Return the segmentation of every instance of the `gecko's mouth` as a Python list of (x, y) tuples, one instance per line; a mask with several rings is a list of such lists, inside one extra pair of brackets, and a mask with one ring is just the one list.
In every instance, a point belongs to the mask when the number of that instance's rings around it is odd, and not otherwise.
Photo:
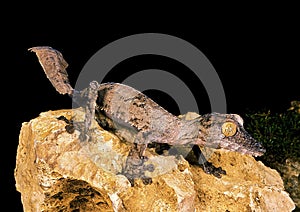
[(245, 139), (242, 139), (243, 142), (239, 150), (242, 154), (246, 154), (254, 156), (254, 157), (261, 156), (266, 152), (266, 150), (261, 143), (252, 137), (249, 133), (244, 130), (243, 131), (243, 136), (241, 136)]
[(251, 155), (255, 157), (262, 156), (266, 151), (266, 150), (262, 145), (258, 143), (257, 146), (256, 148), (255, 146), (255, 148), (251, 150), (252, 149), (245, 149), (237, 150), (243, 154), (246, 154)]
[(253, 138), (252, 137), (248, 137), (248, 138), (244, 140), (242, 139), (237, 142), (231, 142), (225, 143), (227, 142), (222, 142), (221, 148), (227, 149), (233, 151), (243, 154), (251, 155), (255, 157), (262, 156), (266, 151), (266, 150), (262, 145), (261, 143), (257, 141)]

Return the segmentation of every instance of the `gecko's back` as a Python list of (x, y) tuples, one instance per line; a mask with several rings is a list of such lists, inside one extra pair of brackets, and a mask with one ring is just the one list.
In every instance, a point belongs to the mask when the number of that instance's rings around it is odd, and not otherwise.
[(142, 132), (151, 134), (151, 140), (156, 142), (167, 143), (171, 139), (175, 140), (178, 134), (179, 128), (181, 122), (179, 118), (170, 113), (144, 94), (137, 90), (129, 86), (118, 83), (104, 83), (99, 85), (97, 104), (99, 110), (104, 112), (106, 116), (110, 118), (114, 123), (114, 129), (118, 125), (122, 124), (122, 128), (126, 127), (131, 129), (136, 132)]

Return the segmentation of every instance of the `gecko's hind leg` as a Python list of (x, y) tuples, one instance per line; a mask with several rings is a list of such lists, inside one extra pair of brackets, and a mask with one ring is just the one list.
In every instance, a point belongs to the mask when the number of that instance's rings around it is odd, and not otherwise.
[(201, 150), (198, 145), (194, 145), (192, 149), (192, 151), (197, 160), (196, 164), (200, 166), (203, 170), (205, 173), (214, 175), (216, 177), (221, 178), (221, 174), (226, 175), (226, 171), (224, 170), (220, 167), (216, 167), (211, 163), (207, 161), (205, 157), (201, 151)]
[(153, 172), (155, 167), (151, 164), (145, 164), (145, 162), (149, 159), (140, 152), (144, 152), (146, 148), (144, 144), (138, 144), (134, 143), (128, 155), (124, 169), (122, 171), (123, 175), (125, 175), (131, 184), (131, 186), (134, 186), (134, 180), (137, 179), (141, 179), (142, 181), (145, 185), (153, 183), (151, 178), (146, 176), (145, 173), (146, 171)]

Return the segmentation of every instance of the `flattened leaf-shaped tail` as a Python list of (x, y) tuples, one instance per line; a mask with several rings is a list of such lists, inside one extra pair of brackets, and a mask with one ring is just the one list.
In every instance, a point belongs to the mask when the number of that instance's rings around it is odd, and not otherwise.
[(36, 46), (38, 47), (33, 47), (28, 49), (29, 51), (34, 52), (35, 52), (42, 67), (47, 77), (57, 91), (61, 94), (67, 94), (71, 95), (73, 91), (73, 89), (69, 82), (68, 74), (66, 70), (68, 66), (68, 64), (64, 59), (61, 53), (51, 47), (47, 46)]

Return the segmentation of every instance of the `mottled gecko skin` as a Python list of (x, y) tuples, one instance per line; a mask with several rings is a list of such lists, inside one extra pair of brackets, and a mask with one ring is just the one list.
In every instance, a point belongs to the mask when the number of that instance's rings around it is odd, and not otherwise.
[[(226, 114), (214, 113), (203, 115), (191, 120), (185, 120), (173, 115), (160, 106), (155, 102), (142, 93), (127, 85), (116, 83), (105, 83), (99, 85), (97, 103), (99, 115), (103, 110), (105, 116), (110, 118), (111, 122), (107, 123), (109, 127), (116, 130), (116, 133), (126, 140), (139, 144), (144, 144), (153, 142), (158, 143), (167, 143), (171, 145), (179, 145), (192, 144), (209, 147), (217, 149), (221, 148), (255, 156), (261, 156), (265, 151), (261, 144), (254, 139), (246, 131), (243, 126), (243, 120), (238, 114)], [(226, 123), (231, 123), (236, 127), (236, 131), (232, 136), (227, 136), (222, 131), (222, 126)], [(128, 135), (124, 133), (124, 127)]]
[[(145, 171), (152, 171), (153, 167), (146, 166), (144, 163), (147, 159), (144, 154), (148, 144), (155, 143), (174, 145), (185, 145), (190, 144), (194, 145), (193, 150), (198, 160), (203, 162), (204, 171), (213, 174), (218, 177), (226, 172), (220, 168), (212, 166), (208, 167), (209, 164), (201, 153), (198, 145), (218, 149), (220, 148), (251, 155), (256, 157), (264, 154), (265, 150), (261, 144), (249, 135), (244, 128), (242, 118), (236, 114), (228, 114), (212, 113), (198, 116), (189, 120), (175, 116), (164, 109), (151, 99), (142, 93), (131, 87), (120, 83), (107, 83), (99, 84), (95, 81), (91, 82), (88, 88), (81, 91), (77, 91), (73, 89), (69, 82), (66, 68), (68, 64), (63, 58), (60, 52), (50, 47), (44, 46), (30, 48), (29, 50), (35, 52), (48, 78), (57, 91), (62, 94), (67, 94), (71, 96), (73, 100), (85, 109), (85, 119), (83, 129), (81, 129), (82, 140), (86, 140), (93, 119), (96, 119), (101, 126), (112, 131), (123, 140), (133, 144), (132, 148), (128, 156), (123, 172), (133, 186), (135, 178), (141, 178), (146, 185), (152, 181), (145, 176)], [(65, 120), (68, 125), (68, 131), (72, 133), (73, 122), (66, 120), (62, 117), (59, 117), (60, 120)]]

